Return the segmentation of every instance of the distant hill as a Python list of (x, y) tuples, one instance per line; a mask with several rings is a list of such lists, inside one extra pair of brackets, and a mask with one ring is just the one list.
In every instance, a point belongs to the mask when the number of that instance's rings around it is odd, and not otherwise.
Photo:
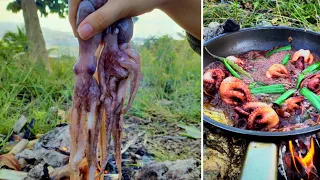
[[(76, 38), (74, 37), (73, 33), (64, 32), (60, 31), (52, 30), (48, 28), (42, 27), (43, 35), (44, 33), (44, 38), (46, 43), (47, 49), (53, 48), (57, 49), (57, 51), (53, 51), (50, 55), (56, 57), (56, 56), (67, 55), (77, 56), (78, 52), (78, 42)], [(4, 34), (8, 31), (12, 31), (16, 32), (17, 31), (17, 27), (23, 27), (24, 25), (25, 24), (21, 24), (9, 22), (0, 22), (0, 39), (2, 38)], [(143, 43), (145, 39), (143, 38), (134, 38), (133, 41), (138, 44), (143, 44)]]
[[(57, 31), (52, 30), (47, 28), (42, 27), (42, 29), (46, 43), (48, 47), (55, 46), (78, 46), (78, 43), (76, 39), (73, 35), (72, 33)], [(17, 31), (17, 27), (23, 27), (23, 24), (20, 24), (8, 22), (0, 22), (0, 38), (8, 31), (12, 31), (16, 32)]]

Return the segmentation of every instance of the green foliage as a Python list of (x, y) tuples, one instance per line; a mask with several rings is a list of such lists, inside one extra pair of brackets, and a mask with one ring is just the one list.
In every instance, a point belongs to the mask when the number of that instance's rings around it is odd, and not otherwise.
[(10, 31), (4, 34), (4, 35), (0, 41), (0, 57), (7, 59), (12, 55), (18, 55), (16, 54), (27, 52), (28, 48), (27, 38), (26, 37), (25, 31), (23, 28), (19, 28), (18, 26), (18, 32), (14, 32)]
[(297, 0), (269, 1), (259, 0), (255, 1), (249, 0), (231, 0), (226, 3), (222, 4), (218, 4), (214, 1), (210, 0), (205, 0), (204, 5), (204, 26), (206, 26), (213, 21), (222, 22), (228, 18), (232, 18), (236, 20), (241, 23), (242, 28), (249, 27), (253, 27), (258, 25), (262, 22), (267, 22), (273, 25), (281, 25), (304, 28), (316, 31), (320, 31), (320, 19), (318, 18), (320, 13), (320, 2), (316, 0)]
[(15, 121), (23, 114), (29, 118), (27, 119), (35, 118), (37, 121), (35, 129), (36, 129), (36, 133), (43, 133), (51, 129), (59, 118), (51, 112), (52, 107), (57, 107), (61, 109), (67, 110), (72, 102), (73, 78), (72, 67), (75, 61), (74, 59), (71, 60), (67, 59), (60, 59), (56, 60), (51, 63), (53, 71), (53, 75), (50, 75), (46, 72), (45, 67), (30, 60), (25, 56), (18, 58), (13, 58), (8, 60), (0, 59), (0, 118), (0, 122), (5, 122), (0, 128), (0, 133), (7, 133), (12, 127)]
[(158, 119), (172, 121), (183, 121), (187, 122), (200, 123), (200, 107), (201, 80), (200, 56), (192, 51), (189, 46), (186, 39), (182, 41), (175, 40), (168, 36), (164, 36), (158, 39), (153, 37), (146, 40), (144, 46), (136, 46), (142, 58), (142, 66), (143, 78), (137, 96), (129, 114), (145, 118)]
[[(46, 17), (49, 13), (56, 13), (62, 18), (66, 17), (68, 12), (68, 1), (66, 0), (35, 0), (36, 4), (37, 7), (41, 15)], [(21, 9), (21, 0), (14, 0), (14, 1), (8, 4), (7, 9), (15, 13), (19, 12)]]
[(182, 124), (178, 124), (178, 127), (185, 129), (186, 132), (184, 133), (180, 133), (181, 136), (185, 136), (191, 138), (200, 139), (201, 137), (201, 133), (200, 129), (195, 127), (196, 126), (189, 125), (189, 126)]

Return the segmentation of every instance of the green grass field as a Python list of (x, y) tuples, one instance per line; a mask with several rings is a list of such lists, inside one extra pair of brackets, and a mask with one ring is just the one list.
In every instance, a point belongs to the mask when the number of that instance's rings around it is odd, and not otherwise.
[(207, 26), (210, 22), (214, 21), (221, 22), (229, 18), (233, 18), (240, 23), (242, 28), (249, 27), (254, 27), (258, 25), (262, 22), (268, 23), (271, 25), (279, 25), (296, 27), (308, 29), (315, 31), (320, 31), (320, 0), (255, 0), (246, 1), (248, 0), (227, 1), (227, 3), (221, 4), (217, 4), (217, 1), (213, 0), (204, 0), (204, 26)]
[[(143, 76), (139, 90), (132, 107), (126, 116), (134, 116), (145, 119), (155, 119), (172, 123), (183, 123), (195, 125), (199, 127), (201, 121), (200, 116), (201, 107), (200, 102), (201, 81), (200, 56), (191, 50), (186, 39), (182, 40), (175, 40), (168, 36), (164, 36), (159, 38), (150, 38), (142, 45), (133, 45), (139, 51), (142, 59), (142, 68)], [(34, 134), (45, 133), (62, 121), (58, 115), (57, 110), (64, 112), (68, 111), (72, 105), (73, 85), (75, 76), (72, 69), (77, 59), (65, 56), (57, 59), (50, 59), (50, 63), (53, 70), (53, 74), (49, 74), (42, 65), (27, 59), (26, 54), (20, 52), (24, 50), (19, 44), (2, 42), (0, 54), (0, 134), (9, 134), (15, 122), (21, 115), (25, 115), (30, 122), (33, 117), (36, 121), (34, 130)], [(20, 47), (17, 51), (12, 50)]]

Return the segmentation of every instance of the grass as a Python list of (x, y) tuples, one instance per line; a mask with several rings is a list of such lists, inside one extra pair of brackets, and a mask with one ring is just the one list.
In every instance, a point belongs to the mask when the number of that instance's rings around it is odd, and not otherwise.
[[(151, 38), (146, 41), (144, 45), (133, 45), (140, 53), (142, 60), (142, 71), (143, 75), (140, 88), (132, 106), (126, 117), (133, 116), (160, 121), (166, 121), (169, 123), (190, 123), (196, 125), (200, 125), (200, 101), (201, 81), (200, 56), (193, 52), (190, 48), (186, 39), (182, 40), (175, 40), (168, 36), (164, 36), (159, 38)], [(49, 75), (43, 66), (27, 59), (23, 52), (18, 56), (14, 54), (12, 56), (9, 51), (5, 56), (0, 57), (0, 121), (2, 125), (0, 127), (0, 134), (10, 134), (13, 126), (15, 122), (21, 115), (25, 115), (29, 122), (33, 117), (36, 121), (34, 133), (44, 133), (56, 126), (61, 120), (58, 115), (57, 110), (68, 112), (72, 104), (72, 99), (74, 79), (73, 66), (76, 61), (74, 58), (64, 56), (60, 58), (50, 60), (53, 73)], [(0, 145), (5, 143), (4, 139)]]
[(308, 29), (315, 31), (320, 31), (320, 0), (282, 0), (266, 1), (262, 0), (250, 1), (243, 0), (231, 1), (227, 1), (227, 3), (221, 4), (217, 4), (217, 2), (212, 0), (204, 0), (204, 26), (206, 27), (209, 23), (213, 21), (222, 22), (229, 18), (233, 18), (240, 23), (242, 28), (249, 27), (254, 27), (258, 25), (262, 22), (266, 22), (272, 25), (279, 25), (296, 27)]

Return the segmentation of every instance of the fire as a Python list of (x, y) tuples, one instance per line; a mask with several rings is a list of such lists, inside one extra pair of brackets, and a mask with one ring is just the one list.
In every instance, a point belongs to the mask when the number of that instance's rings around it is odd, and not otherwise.
[[(101, 166), (99, 162), (98, 165), (95, 175), (97, 176), (101, 170)], [(104, 174), (107, 174), (109, 172), (106, 170), (104, 170)]]
[[(313, 159), (315, 153), (314, 140), (311, 136), (310, 142), (311, 141), (308, 153), (303, 157), (301, 157), (300, 153), (298, 156), (297, 154), (294, 150), (294, 149), (291, 139), (289, 142), (289, 148), (293, 162), (295, 168), (300, 175), (301, 173), (297, 167), (297, 163), (298, 163), (301, 165), (307, 174), (309, 180), (310, 174), (315, 167), (314, 168)], [(297, 162), (296, 161), (297, 159)]]
[(67, 151), (67, 148), (65, 147), (59, 148), (63, 151)]

